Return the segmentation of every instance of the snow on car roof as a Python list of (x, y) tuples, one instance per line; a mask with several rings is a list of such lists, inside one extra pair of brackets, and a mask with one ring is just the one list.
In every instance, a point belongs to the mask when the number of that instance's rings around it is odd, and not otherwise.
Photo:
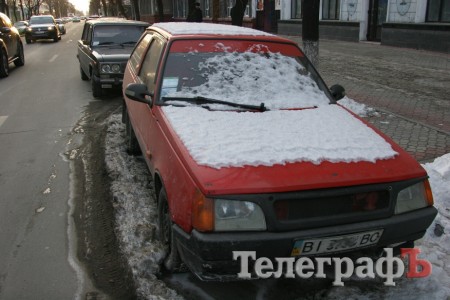
[(168, 22), (166, 23), (156, 23), (151, 26), (153, 27), (157, 27), (162, 29), (172, 34), (182, 35), (199, 34), (207, 34), (230, 35), (238, 35), (261, 36), (275, 36), (272, 34), (249, 28), (236, 26), (208, 23), (172, 22)]
[(373, 162), (394, 157), (397, 153), (392, 149), (391, 145), (373, 130), (338, 105), (326, 105), (314, 109), (298, 110), (277, 110), (260, 113), (250, 112), (212, 111), (199, 107), (179, 107), (169, 106), (163, 107), (164, 112), (178, 135), (193, 158), (198, 164), (214, 168), (252, 166), (271, 166), (277, 164), (282, 164), (300, 162), (311, 162), (315, 164), (319, 164), (324, 161), (335, 162), (355, 162), (364, 161)]

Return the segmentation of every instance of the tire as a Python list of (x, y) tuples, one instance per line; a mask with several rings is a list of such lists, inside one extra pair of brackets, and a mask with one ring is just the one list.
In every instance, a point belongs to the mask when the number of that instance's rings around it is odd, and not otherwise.
[(80, 72), (81, 78), (84, 82), (85, 81), (89, 80), (88, 76), (86, 75), (81, 66), (80, 64)]
[(139, 155), (141, 154), (141, 150), (137, 139), (133, 128), (127, 111), (126, 112), (127, 115), (126, 120), (126, 149), (128, 154), (131, 155)]
[(162, 267), (165, 272), (172, 273), (182, 272), (186, 270), (182, 267), (182, 262), (177, 249), (175, 240), (172, 228), (172, 221), (170, 216), (170, 212), (167, 199), (167, 196), (164, 188), (162, 188), (159, 194), (158, 201), (158, 237), (161, 243), (163, 244), (167, 254), (163, 261)]
[(91, 85), (93, 96), (96, 98), (100, 98), (102, 95), (102, 90), (101, 85), (94, 80), (94, 76), (92, 73), (91, 78)]
[(18, 52), (16, 56), (16, 60), (14, 62), (15, 66), (23, 66), (25, 63), (24, 51), (23, 46), (21, 42), (19, 42), (18, 45)]
[(32, 42), (32, 40), (28, 38), (25, 39), (27, 44), (31, 44)]
[(53, 39), (53, 43), (54, 41), (55, 43), (59, 41), (58, 35), (56, 34)]
[(5, 49), (1, 47), (0, 52), (0, 78), (7, 77), (9, 74), (9, 65), (7, 53)]

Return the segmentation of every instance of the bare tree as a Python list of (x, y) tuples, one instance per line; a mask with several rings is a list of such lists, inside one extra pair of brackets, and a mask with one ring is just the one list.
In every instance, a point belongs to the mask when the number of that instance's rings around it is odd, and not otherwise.
[(17, 16), (17, 4), (16, 0), (7, 0), (6, 5), (7, 3), (7, 7), (12, 7), (13, 13), (13, 18), (11, 18), (15, 21), (14, 22), (19, 20), (19, 18)]
[(139, 4), (139, 0), (132, 0), (132, 4), (134, 12), (135, 18), (135, 19), (140, 21), (141, 18), (140, 13)]
[(128, 15), (123, 5), (123, 1), (121, 0), (116, 0), (117, 2), (117, 6), (118, 10), (120, 13), (124, 18), (128, 18)]
[(107, 11), (107, 5), (106, 0), (101, 0), (101, 1), (104, 11), (105, 16), (108, 16)]
[(0, 0), (0, 12), (2, 12), (8, 15), (8, 11), (7, 7), (6, 0)]
[(21, 14), (22, 12), (21, 18), (26, 19), (25, 15), (24, 10), (23, 0), (20, 0), (19, 4), (20, 10), (21, 8)]
[(316, 68), (320, 67), (319, 66), (319, 18), (320, 0), (312, 0), (308, 1), (304, 1), (303, 4), (304, 14), (303, 12), (302, 30), (303, 50), (305, 54)]
[(164, 11), (163, 2), (164, 1), (160, 0), (155, 1), (157, 2), (158, 14), (159, 18), (159, 22), (163, 22), (164, 20)]
[(218, 23), (218, 21), (220, 17), (220, 1), (218, 0), (213, 0), (213, 7), (212, 14), (213, 12), (212, 21), (214, 23)]

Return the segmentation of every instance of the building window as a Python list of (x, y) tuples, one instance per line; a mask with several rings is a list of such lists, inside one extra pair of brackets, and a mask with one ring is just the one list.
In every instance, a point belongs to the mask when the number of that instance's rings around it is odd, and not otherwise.
[(291, 18), (294, 19), (302, 19), (302, 0), (292, 0), (291, 5), (292, 5), (291, 12)]
[(427, 13), (427, 22), (450, 22), (450, 1), (446, 0), (429, 0), (428, 2)]
[(212, 5), (212, 0), (202, 0), (203, 13), (203, 17), (210, 18), (212, 17), (212, 9), (211, 11)]
[(339, 19), (340, 1), (341, 0), (323, 0), (322, 5), (322, 19), (325, 20), (337, 20)]
[(173, 17), (176, 18), (185, 18), (187, 17), (187, 13), (188, 1), (186, 0), (173, 0)]
[[(241, 0), (221, 0), (220, 2), (223, 9), (220, 14), (220, 17), (231, 17), (231, 9), (235, 4), (236, 1), (243, 1)], [(252, 17), (251, 14), (251, 8), (252, 0), (249, 0), (246, 5), (244, 13), (244, 17)]]

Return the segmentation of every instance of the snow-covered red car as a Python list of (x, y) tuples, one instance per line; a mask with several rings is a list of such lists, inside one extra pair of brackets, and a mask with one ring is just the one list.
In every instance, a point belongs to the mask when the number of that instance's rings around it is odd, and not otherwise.
[(239, 271), (239, 261), (233, 260), (232, 251), (256, 251), (257, 256), (270, 258), (300, 256), (368, 255), (379, 254), (384, 247), (412, 247), (415, 240), (421, 238), (436, 215), (427, 174), (418, 162), (384, 134), (336, 102), (344, 96), (344, 89), (337, 85), (328, 88), (296, 43), (277, 36), (247, 28), (215, 24), (159, 23), (148, 28), (134, 49), (126, 68), (123, 84), (124, 105), (123, 118), (127, 125), (128, 148), (131, 153), (141, 151), (152, 175), (158, 203), (159, 234), (168, 251), (163, 267), (173, 272), (183, 263), (201, 279), (208, 280), (235, 277)]

